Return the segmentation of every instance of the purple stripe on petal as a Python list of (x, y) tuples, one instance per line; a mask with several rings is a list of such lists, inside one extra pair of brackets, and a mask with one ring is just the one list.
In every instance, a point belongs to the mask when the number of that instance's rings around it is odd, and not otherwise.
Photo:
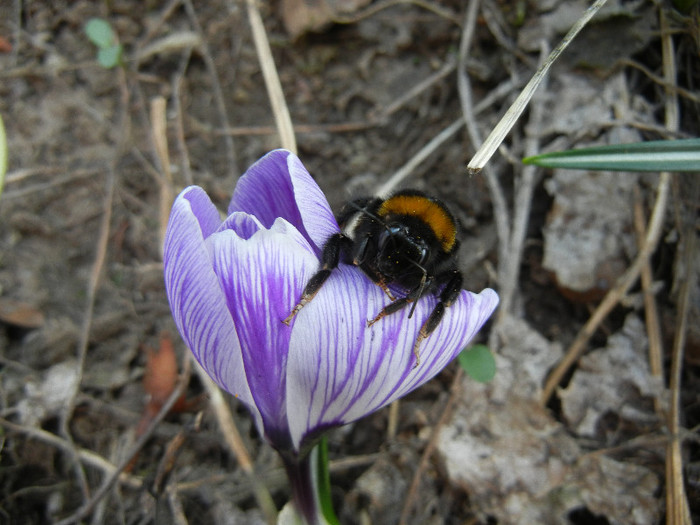
[(239, 239), (230, 229), (211, 236), (214, 265), (241, 343), (248, 381), (253, 397), (263, 419), (265, 434), (278, 448), (289, 447), (289, 434), (285, 400), (286, 367), (291, 328), (282, 323), (300, 297), (306, 281), (319, 265), (310, 246), (295, 228), (282, 219), (274, 224), (272, 231), (261, 230), (248, 240)]
[(283, 218), (296, 227), (312, 245), (318, 255), (327, 237), (339, 230), (325, 196), (296, 155), (286, 150), (275, 150), (264, 156), (248, 169), (238, 182), (229, 206), (229, 214), (239, 210), (256, 216), (265, 227), (269, 228), (277, 217)]
[(164, 250), (164, 269), (166, 290), (175, 322), (183, 338), (198, 361), (219, 386), (238, 397), (251, 411), (257, 423), (262, 421), (257, 411), (245, 376), (240, 345), (217, 278), (213, 270), (204, 237), (205, 232), (212, 229), (215, 209), (204, 193), (198, 188), (186, 190), (175, 200), (166, 232)]
[(494, 291), (486, 290), (479, 295), (463, 292), (458, 301), (448, 309), (442, 323), (420, 346), (421, 364), (414, 370), (413, 345), (420, 328), (436, 303), (436, 298), (426, 297), (420, 300), (413, 317), (409, 321), (407, 309), (388, 316), (368, 328), (365, 322), (383, 308), (388, 300), (381, 290), (356, 270), (341, 265), (312, 302), (299, 313), (290, 344), (288, 379), (289, 415), (293, 441), (297, 448), (305, 433), (324, 426), (351, 422), (372, 412), (411, 391), (433, 377), (462, 350), (494, 310), (498, 300)]

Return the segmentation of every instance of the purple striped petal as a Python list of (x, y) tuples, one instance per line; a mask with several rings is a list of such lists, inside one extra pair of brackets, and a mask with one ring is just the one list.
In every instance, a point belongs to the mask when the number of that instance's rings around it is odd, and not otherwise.
[(298, 314), (290, 344), (287, 390), (289, 420), (294, 445), (298, 448), (305, 434), (320, 428), (347, 423), (363, 417), (413, 390), (435, 376), (464, 348), (492, 313), (499, 301), (496, 293), (488, 289), (479, 294), (463, 291), (458, 301), (446, 310), (445, 316), (438, 327), (420, 346), (421, 364), (414, 369), (413, 345), (423, 323), (437, 302), (432, 296), (420, 299), (412, 319), (407, 318), (408, 310), (389, 315), (368, 328), (365, 321), (380, 311), (388, 300), (378, 287), (352, 267), (341, 265), (314, 300)]
[(260, 230), (247, 240), (240, 238), (231, 230), (220, 231), (211, 237), (213, 264), (225, 295), (226, 303), (240, 340), (247, 379), (257, 408), (260, 412), (264, 427), (264, 435), (279, 449), (289, 448), (290, 444), (285, 397), (289, 342), (292, 328), (282, 323), (298, 300), (308, 279), (318, 267), (318, 261), (310, 245), (294, 227), (282, 219), (278, 219), (269, 230)]
[(256, 421), (260, 425), (260, 415), (256, 408), (244, 371), (241, 349), (232, 318), (226, 306), (226, 300), (212, 266), (206, 239), (220, 225), (219, 214), (204, 191), (197, 187), (189, 187), (178, 196), (173, 206), (165, 237), (164, 250), (164, 269), (166, 289), (173, 316), (180, 333), (199, 363), (219, 386), (233, 394), (249, 407)]
[(284, 218), (299, 230), (319, 254), (326, 240), (339, 229), (326, 198), (316, 183), (296, 155), (286, 150), (275, 150), (266, 155), (251, 166), (239, 180), (229, 206), (229, 214), (239, 210), (255, 216), (268, 229), (278, 217)]

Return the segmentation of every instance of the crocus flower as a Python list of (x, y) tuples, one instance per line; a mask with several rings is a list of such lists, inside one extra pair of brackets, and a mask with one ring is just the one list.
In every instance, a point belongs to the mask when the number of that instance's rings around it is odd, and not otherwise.
[(367, 324), (389, 301), (385, 293), (356, 266), (341, 264), (313, 299), (293, 319), (289, 326), (282, 322), (297, 303), (309, 278), (318, 270), (320, 253), (326, 240), (340, 229), (322, 192), (295, 154), (277, 149), (256, 162), (238, 182), (224, 220), (201, 187), (189, 186), (175, 199), (165, 238), (164, 259), (166, 291), (178, 330), (200, 364), (219, 386), (237, 397), (251, 412), (261, 435), (282, 454), (303, 457), (324, 429), (352, 422), (400, 398), (435, 376), (467, 345), (495, 309), (499, 297), (489, 288), (476, 295), (465, 290), (449, 308), (437, 329), (420, 345), (420, 365), (414, 368), (413, 344), (423, 323), (437, 302), (433, 296), (420, 298), (411, 320), (404, 311), (389, 315), (371, 326)]

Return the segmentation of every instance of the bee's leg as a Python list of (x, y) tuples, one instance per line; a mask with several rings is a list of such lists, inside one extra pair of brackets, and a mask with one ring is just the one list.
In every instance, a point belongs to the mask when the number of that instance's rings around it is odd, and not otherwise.
[(288, 316), (283, 322), (288, 325), (297, 313), (307, 304), (311, 301), (321, 288), (332, 272), (338, 266), (341, 254), (352, 248), (352, 240), (343, 233), (337, 233), (330, 237), (324, 246), (321, 256), (321, 269), (314, 274), (308, 282), (300, 300)]
[[(356, 266), (361, 266), (367, 257), (367, 249), (370, 241), (370, 237), (365, 237), (360, 242), (353, 246), (353, 254), (352, 263)], [(383, 278), (369, 268), (365, 268), (364, 271), (384, 292), (388, 296), (391, 301), (395, 301), (396, 299), (391, 292)]]
[(443, 318), (446, 308), (452, 304), (460, 294), (462, 288), (463, 278), (462, 274), (457, 270), (451, 270), (436, 277), (436, 283), (447, 282), (440, 295), (439, 301), (434, 308), (430, 315), (421, 328), (414, 344), (413, 351), (416, 357), (416, 361), (413, 368), (417, 367), (420, 363), (420, 358), (419, 349), (421, 342), (429, 336), (437, 327)]
[(376, 281), (376, 283), (384, 292), (390, 300), (395, 302), (396, 298), (388, 287), (386, 283), (383, 279), (379, 279), (381, 280)]
[(368, 320), (367, 325), (368, 327), (371, 326), (386, 316), (396, 312), (400, 310), (413, 301), (413, 299), (408, 295), (406, 296), (395, 300), (380, 311), (374, 319)]
[[(420, 284), (409, 292), (406, 296), (395, 300), (380, 311), (378, 315), (373, 319), (368, 321), (368, 326), (372, 325), (387, 315), (389, 315), (398, 311), (410, 304), (418, 300), (422, 295), (424, 290), (430, 287), (432, 283), (432, 279), (428, 277), (427, 279), (422, 280)], [(409, 318), (412, 316), (413, 308), (409, 314)]]

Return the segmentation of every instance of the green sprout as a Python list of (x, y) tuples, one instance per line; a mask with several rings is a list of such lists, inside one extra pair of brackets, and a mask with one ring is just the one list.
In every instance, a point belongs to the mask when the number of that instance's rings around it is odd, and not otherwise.
[(484, 345), (478, 344), (470, 347), (462, 351), (458, 356), (458, 361), (461, 366), (468, 375), (477, 382), (486, 383), (492, 380), (495, 375), (496, 369), (495, 359), (489, 348)]
[(109, 23), (105, 20), (98, 18), (91, 18), (85, 25), (85, 32), (92, 43), (96, 45), (98, 49), (97, 58), (99, 64), (104, 68), (109, 69), (121, 64), (123, 47), (118, 41), (117, 36)]

